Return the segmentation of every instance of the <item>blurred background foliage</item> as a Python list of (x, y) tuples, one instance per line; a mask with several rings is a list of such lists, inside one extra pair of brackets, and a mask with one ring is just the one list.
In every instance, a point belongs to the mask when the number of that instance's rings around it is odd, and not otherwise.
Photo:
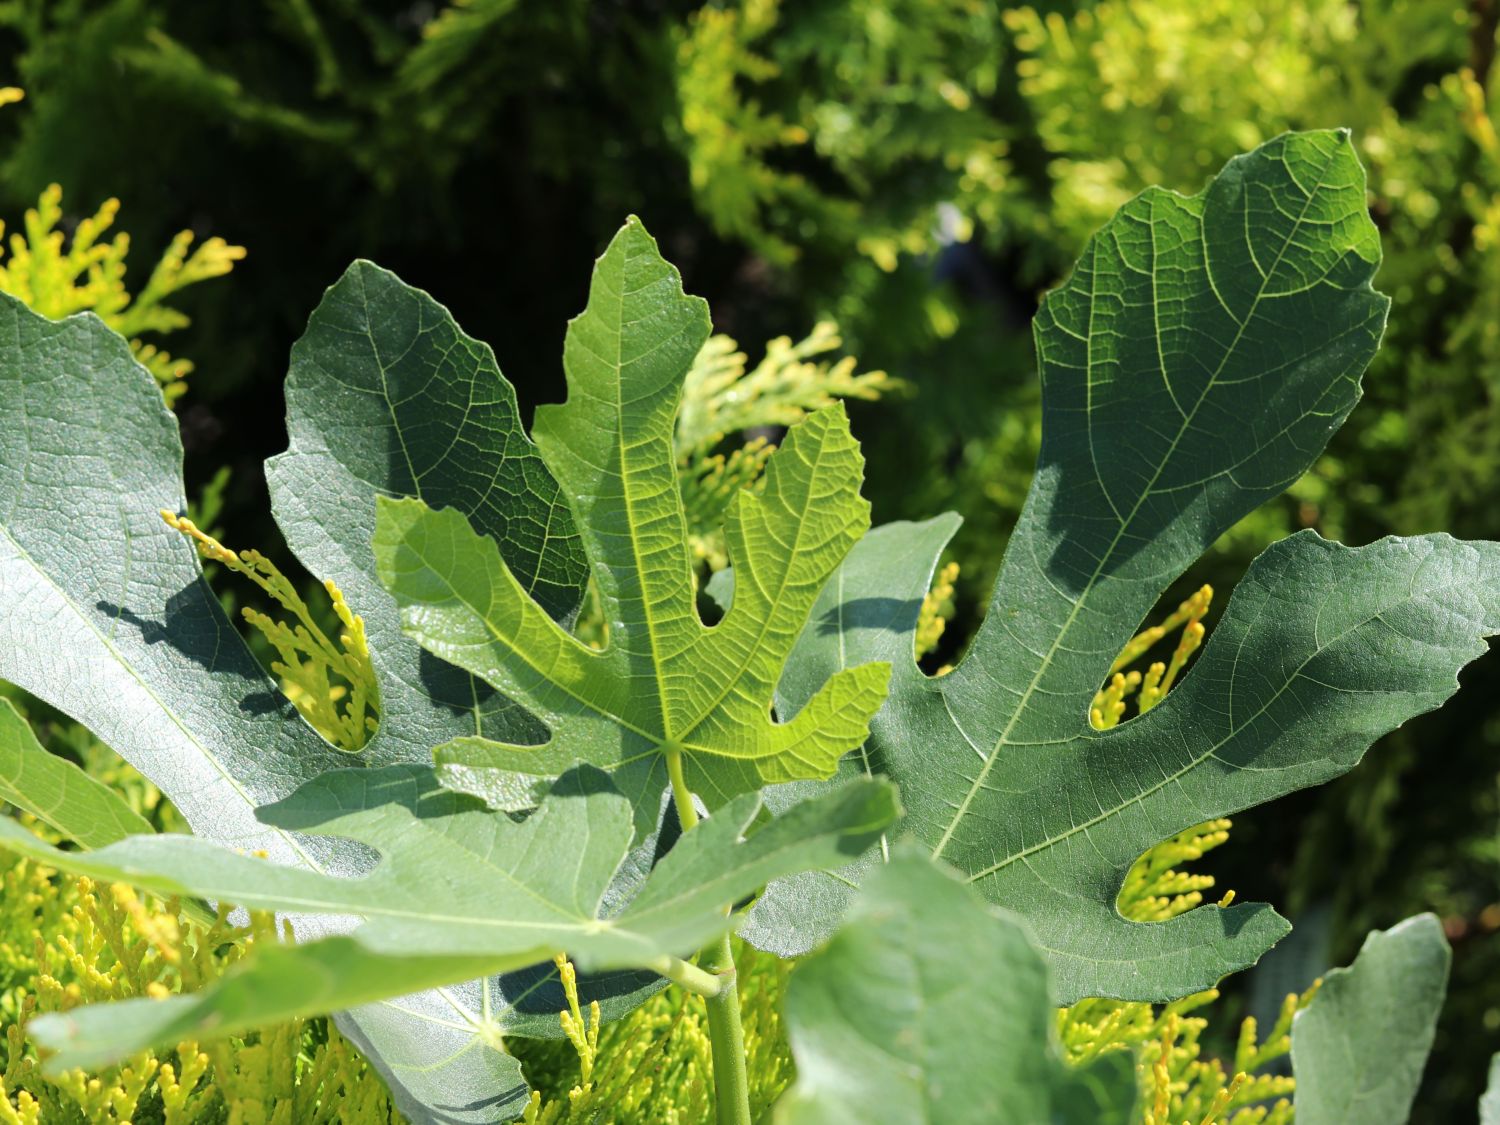
[[(1242, 523), (1163, 601), (1172, 605), (1205, 580), (1225, 591), (1264, 543), (1301, 526), (1356, 543), (1394, 532), (1500, 536), (1500, 141), (1495, 130), (1497, 0), (1125, 0), (1015, 8), (974, 0), (456, 0), (0, 0), (0, 79), (27, 90), (0, 118), (0, 212), (13, 227), (58, 182), (56, 226), (76, 238), (107, 200), (118, 199), (140, 245), (186, 249), (180, 229), (247, 247), (230, 278), (173, 293), (174, 348), (196, 364), (180, 400), (191, 490), (207, 487), (218, 525), (279, 559), (258, 466), (285, 445), (280, 388), (289, 348), (321, 293), (354, 257), (370, 257), (446, 302), (469, 332), (490, 342), (526, 405), (557, 398), (564, 323), (583, 305), (588, 263), (627, 213), (638, 212), (754, 364), (774, 339), (835, 331), (862, 371), (886, 372), (903, 393), (854, 405), (878, 520), (961, 511), (955, 610), (937, 659), (952, 659), (973, 627), (1028, 483), (1039, 437), (1039, 406), (1028, 324), (1039, 296), (1060, 280), (1089, 234), (1130, 194), (1153, 182), (1191, 192), (1227, 158), (1289, 128), (1349, 126), (1366, 164), (1386, 256), (1378, 284), (1395, 299), (1386, 346), (1365, 381), (1366, 398), (1317, 466), (1282, 500)], [(1354, 952), (1360, 934), (1425, 908), (1439, 911), (1455, 944), (1454, 984), (1417, 1120), (1468, 1119), (1500, 1029), (1500, 741), (1500, 664), (1493, 656), (1466, 673), (1466, 690), (1440, 714), (1409, 725), (1342, 782), (1242, 816), (1214, 866), (1221, 886), (1278, 903), (1300, 934), (1275, 966), (1278, 996)], [(109, 263), (138, 292), (151, 290), (150, 261)], [(1225, 999), (1254, 1009), (1257, 982)]]

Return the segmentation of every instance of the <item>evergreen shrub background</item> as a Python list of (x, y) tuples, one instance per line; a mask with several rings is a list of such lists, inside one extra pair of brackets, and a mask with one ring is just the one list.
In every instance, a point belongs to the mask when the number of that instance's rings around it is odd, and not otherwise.
[[(197, 365), (179, 407), (193, 488), (232, 468), (220, 522), (238, 543), (274, 543), (258, 463), (285, 446), (280, 390), (289, 347), (321, 292), (354, 257), (368, 257), (437, 295), (468, 331), (490, 342), (526, 405), (557, 398), (563, 325), (583, 305), (586, 262), (629, 212), (640, 214), (718, 320), (754, 357), (772, 336), (800, 336), (831, 315), (863, 369), (884, 368), (911, 386), (907, 396), (856, 407), (877, 521), (960, 510), (958, 611), (943, 642), (950, 656), (972, 628), (1025, 489), (1039, 431), (1029, 315), (1096, 225), (1133, 192), (1156, 181), (1189, 192), (1228, 157), (1286, 129), (1349, 125), (1369, 174), (1387, 259), (1375, 284), (1396, 299), (1385, 347), (1365, 381), (1367, 397), (1317, 468), (1282, 501), (1243, 523), (1170, 599), (1211, 580), (1223, 594), (1263, 544), (1301, 525), (1359, 544), (1391, 532), (1500, 537), (1500, 146), (1493, 120), (1497, 4), (1446, 0), (1140, 0), (1010, 9), (977, 0), (745, 0), (702, 5), (674, 0), (246, 0), (10, 0), (0, 5), (0, 79), (26, 88), (26, 101), (0, 112), (0, 213), (12, 229), (48, 183), (61, 182), (72, 221), (116, 195), (136, 245), (158, 248), (185, 225), (248, 247), (233, 274), (176, 301), (195, 321), (172, 342)], [(1211, 866), (1223, 887), (1275, 903), (1300, 927), (1296, 943), (1238, 994), (1250, 1007), (1353, 955), (1362, 933), (1427, 908), (1440, 912), (1455, 948), (1453, 987), (1415, 1121), (1469, 1117), (1490, 1054), (1500, 1047), (1500, 911), (1500, 663), (1494, 655), (1466, 673), (1466, 691), (1440, 713), (1410, 724), (1345, 780), (1243, 816)]]

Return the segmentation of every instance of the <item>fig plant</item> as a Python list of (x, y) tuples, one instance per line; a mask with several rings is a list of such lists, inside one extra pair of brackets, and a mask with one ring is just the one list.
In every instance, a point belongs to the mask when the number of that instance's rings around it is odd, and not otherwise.
[[(335, 747), (270, 683), (221, 611), (184, 539), (181, 445), (152, 377), (96, 318), (49, 321), (10, 301), (0, 324), (0, 674), (88, 725), (178, 805), (194, 835), (152, 835), (31, 740), (16, 712), (0, 708), (0, 777), (10, 798), (80, 847), (59, 848), (0, 818), (0, 846), (89, 878), (284, 915), (297, 940), (255, 951), (197, 993), (82, 1008), (31, 1022), (54, 1067), (102, 1064), (154, 1045), (237, 1033), (292, 1017), (330, 1012), (385, 1076), (403, 1113), (422, 1122), (504, 1121), (534, 1105), (505, 1036), (555, 1034), (563, 1003), (615, 1019), (666, 984), (706, 998), (719, 1122), (751, 1120), (731, 934), (798, 958), (785, 1009), (798, 1078), (773, 1112), (777, 1121), (1163, 1121), (1120, 1053), (1072, 1067), (1059, 1052), (1050, 1008), (1087, 997), (1170, 1002), (1254, 963), (1289, 927), (1269, 906), (1220, 903), (1149, 923), (1126, 919), (1116, 901), (1136, 857), (1195, 826), (1345, 772), (1379, 734), (1442, 702), (1500, 624), (1500, 545), (1429, 536), (1346, 548), (1303, 532), (1256, 560), (1194, 666), (1170, 694), (1161, 670), (1139, 715), (1102, 714), (1098, 693), (1162, 591), (1238, 518), (1304, 473), (1351, 408), (1383, 330), (1388, 302), (1371, 288), (1380, 248), (1346, 133), (1287, 134), (1234, 161), (1196, 197), (1149, 191), (1121, 209), (1037, 316), (1046, 433), (1037, 475), (981, 629), (957, 667), (934, 678), (916, 665), (919, 621), (953, 518), (869, 530), (861, 457), (840, 403), (810, 412), (722, 511), (723, 570), (699, 597), (700, 534), (684, 508), (676, 440), (681, 395), (710, 323), (639, 222), (629, 220), (596, 264), (587, 307), (567, 331), (565, 403), (540, 409), (529, 437), (493, 356), (429, 297), (365, 262), (330, 289), (293, 352), (287, 391), (290, 449), (266, 467), (274, 513), (300, 561), (338, 593), (361, 710)], [(1445, 987), (1448, 949), (1430, 918), (1382, 934), (1293, 1024), (1293, 1062), (1311, 1078), (1302, 1121), (1405, 1119)], [(602, 618), (594, 645), (573, 630), (590, 588)], [(1330, 1063), (1345, 1053), (1367, 1061), (1353, 1079)]]

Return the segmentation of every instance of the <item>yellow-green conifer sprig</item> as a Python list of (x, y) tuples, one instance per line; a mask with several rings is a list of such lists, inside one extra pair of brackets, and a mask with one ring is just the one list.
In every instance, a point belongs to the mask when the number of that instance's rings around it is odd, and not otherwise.
[(10, 235), (8, 259), (0, 264), (0, 289), (17, 297), (36, 311), (55, 319), (86, 310), (95, 312), (107, 325), (129, 338), (137, 359), (153, 373), (170, 404), (186, 389), (185, 379), (192, 369), (191, 361), (176, 358), (140, 337), (141, 333), (165, 334), (186, 326), (190, 318), (164, 302), (166, 298), (191, 284), (228, 273), (245, 255), (245, 249), (213, 236), (188, 253), (194, 238), (192, 231), (181, 231), (173, 240), (140, 293), (132, 297), (125, 285), (126, 258), (130, 247), (130, 237), (121, 231), (106, 241), (102, 237), (113, 225), (121, 206), (117, 199), (107, 199), (93, 214), (80, 220), (70, 240), (57, 228), (63, 218), (61, 186), (53, 184), (44, 190), (36, 207), (25, 211), (22, 231)]
[(717, 448), (732, 435), (763, 428), (791, 427), (816, 410), (848, 397), (872, 401), (905, 386), (882, 371), (859, 372), (854, 357), (826, 358), (843, 346), (834, 322), (822, 321), (800, 342), (783, 335), (769, 342), (763, 359), (751, 370), (747, 356), (730, 336), (717, 335), (704, 342), (685, 380), (674, 439), (689, 536), (696, 557), (712, 571), (728, 566), (722, 539), (722, 523), (728, 504), (739, 490), (758, 487), (773, 447), (762, 435), (751, 435), (745, 445), (723, 453)]
[[(336, 584), (330, 580), (323, 583), (342, 628), (337, 646), (329, 639), (290, 580), (267, 558), (256, 550), (231, 551), (188, 519), (164, 509), (159, 514), (168, 525), (191, 539), (202, 556), (249, 579), (293, 616), (293, 622), (279, 621), (248, 606), (241, 611), (245, 621), (264, 636), (279, 657), (271, 664), (287, 696), (309, 723), (334, 745), (349, 752), (361, 749), (377, 726), (379, 701), (378, 688), (362, 618), (354, 614)], [(333, 675), (344, 681), (335, 684)]]
[(70, 879), (23, 858), (0, 855), (0, 946), (9, 962), (0, 993), (0, 1057), (0, 1124), (44, 1125), (81, 1121), (126, 1125), (158, 1105), (166, 1125), (198, 1125), (206, 1120), (274, 1125), (390, 1125), (399, 1120), (381, 1080), (334, 1029), (299, 1021), (264, 1029), (253, 1037), (220, 1041), (207, 1050), (190, 1041), (130, 1058), (124, 1066), (45, 1077), (24, 1030), (35, 1014), (68, 1010), (79, 1005), (139, 997), (162, 997), (193, 990), (217, 978), (259, 942), (285, 940), (271, 914), (251, 912), (248, 926), (231, 923), (232, 906), (223, 905), (206, 925), (180, 913), (177, 903), (139, 898), (130, 888)]
[(959, 573), (959, 564), (955, 561), (944, 565), (936, 575), (932, 588), (925, 597), (920, 608), (915, 633), (915, 654), (919, 659), (936, 649), (946, 629), (947, 622), (954, 612), (954, 596), (956, 583)]
[[(194, 283), (227, 274), (247, 251), (214, 236), (190, 251), (195, 236), (189, 229), (178, 233), (156, 264), (145, 287), (133, 298), (125, 286), (126, 259), (131, 241), (124, 231), (105, 242), (100, 239), (113, 224), (121, 207), (118, 198), (106, 199), (93, 214), (78, 221), (70, 239), (58, 228), (63, 218), (61, 185), (53, 183), (43, 190), (36, 207), (26, 210), (21, 231), (10, 235), (8, 261), (0, 262), (0, 290), (13, 295), (44, 316), (57, 319), (87, 310), (101, 317), (108, 326), (128, 338), (138, 361), (155, 376), (170, 406), (183, 392), (193, 364), (138, 338), (142, 332), (167, 333), (186, 326), (190, 318), (163, 302), (172, 294)], [(18, 87), (0, 87), (0, 107), (23, 100), (25, 92)]]
[[(713, 1118), (712, 1062), (703, 1000), (680, 989), (666, 989), (623, 1019), (600, 1027), (591, 1012), (586, 1035), (573, 1034), (584, 1023), (561, 958), (560, 972), (568, 1007), (561, 1014), (566, 1038), (561, 1042), (523, 1041), (526, 1072), (535, 1089), (522, 1119), (525, 1125), (581, 1125), (607, 1120), (614, 1125), (693, 1125)], [(766, 1112), (794, 1076), (781, 1018), (781, 1001), (791, 970), (791, 963), (736, 943), (737, 985), (740, 994), (752, 1110)], [(549, 1099), (542, 1090), (555, 1091)]]

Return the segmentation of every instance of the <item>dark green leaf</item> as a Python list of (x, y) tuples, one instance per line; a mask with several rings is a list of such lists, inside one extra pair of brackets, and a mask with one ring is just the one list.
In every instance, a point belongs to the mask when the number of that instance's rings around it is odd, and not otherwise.
[(496, 540), (513, 572), (548, 614), (565, 621), (577, 610), (587, 575), (582, 547), (554, 481), (522, 428), (513, 389), (501, 374), (490, 347), (462, 333), (446, 310), (429, 296), (369, 262), (357, 262), (328, 290), (293, 351), (286, 387), (290, 448), (265, 465), (273, 510), (290, 547), (316, 577), (335, 581), (366, 623), (381, 684), (381, 729), (366, 753), (374, 764), (430, 760), (431, 747), (462, 735), (482, 734), (515, 742), (539, 741), (545, 734), (534, 720), (479, 680), (429, 656), (401, 633), (397, 605), (377, 580), (371, 548), (377, 496), (407, 496), (467, 513), (477, 531)]
[[(1250, 569), (1198, 664), (1160, 706), (1108, 732), (1093, 729), (1087, 708), (1115, 658), (1166, 587), (1231, 524), (1305, 471), (1358, 397), (1358, 379), (1380, 340), (1388, 302), (1369, 288), (1379, 257), (1378, 237), (1365, 209), (1364, 175), (1343, 132), (1287, 134), (1232, 162), (1202, 193), (1189, 199), (1152, 189), (1130, 203), (1092, 240), (1071, 280), (1046, 298), (1035, 327), (1044, 389), (1044, 440), (1038, 471), (979, 634), (952, 674), (928, 679), (911, 658), (916, 612), (951, 524), (900, 525), (866, 539), (823, 592), (782, 685), (791, 714), (808, 686), (854, 661), (892, 661), (891, 701), (873, 722), (870, 743), (842, 769), (884, 773), (898, 781), (910, 813), (904, 827), (990, 899), (1025, 916), (1051, 965), (1060, 1001), (1091, 995), (1160, 1000), (1203, 989), (1256, 960), (1287, 928), (1268, 906), (1203, 907), (1163, 923), (1130, 923), (1115, 905), (1128, 866), (1151, 845), (1206, 819), (1234, 812), (1347, 771), (1376, 737), (1442, 702), (1456, 687), (1456, 670), (1485, 651), (1481, 638), (1500, 630), (1500, 547), (1431, 536), (1349, 550), (1304, 533), (1269, 549)], [(846, 893), (836, 878), (774, 886), (760, 905), (753, 936), (787, 953), (831, 927)]]

